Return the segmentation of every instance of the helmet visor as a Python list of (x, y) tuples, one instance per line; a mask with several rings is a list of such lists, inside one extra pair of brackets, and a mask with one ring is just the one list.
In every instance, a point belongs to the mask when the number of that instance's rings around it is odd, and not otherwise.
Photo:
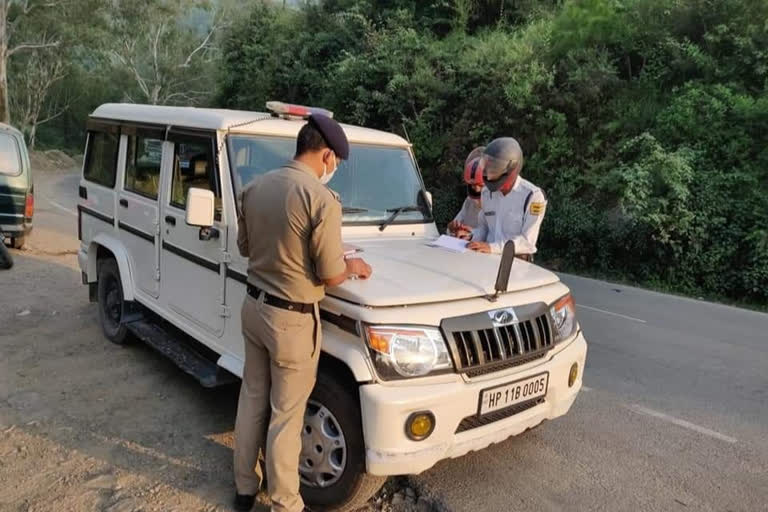
[(499, 159), (489, 155), (485, 154), (481, 157), (480, 165), (484, 179), (488, 181), (494, 181), (500, 179), (509, 170), (517, 166), (517, 162), (513, 160)]
[(483, 180), (482, 173), (480, 167), (480, 158), (475, 158), (466, 165), (464, 173), (464, 182), (469, 185), (474, 185), (483, 186)]
[(471, 151), (467, 157), (465, 161), (465, 166), (469, 164), (472, 161), (482, 156), (483, 153), (485, 149), (485, 146), (478, 146)]

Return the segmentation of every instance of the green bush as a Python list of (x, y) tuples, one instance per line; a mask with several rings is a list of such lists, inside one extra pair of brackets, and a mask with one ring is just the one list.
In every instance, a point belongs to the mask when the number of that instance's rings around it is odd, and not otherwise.
[(225, 38), (219, 103), (233, 108), (260, 109), (268, 98), (315, 104), (335, 110), (339, 119), (410, 136), (428, 188), (434, 192), (436, 219), (443, 227), (461, 206), (460, 170), (468, 150), (497, 136), (510, 135), (519, 139), (527, 156), (523, 175), (546, 190), (550, 203), (540, 239), (541, 260), (555, 268), (612, 276), (692, 294), (705, 294), (764, 304), (768, 298), (768, 20), (768, 3), (755, 0), (595, 0), (535, 2), (327, 0), (295, 10), (283, 10), (259, 3)]

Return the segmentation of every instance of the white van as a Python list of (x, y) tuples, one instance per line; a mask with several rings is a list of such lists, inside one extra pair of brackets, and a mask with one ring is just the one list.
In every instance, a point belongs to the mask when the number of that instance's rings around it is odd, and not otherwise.
[[(324, 339), (317, 384), (307, 409), (300, 468), (303, 494), (307, 503), (324, 509), (347, 510), (363, 504), (389, 476), (423, 472), (441, 460), (484, 448), (567, 413), (580, 389), (587, 348), (568, 288), (551, 272), (521, 260), (493, 255), (453, 252), (427, 245), (439, 235), (431, 214), (431, 197), (425, 189), (409, 143), (397, 135), (343, 124), (351, 146), (350, 160), (341, 164), (329, 186), (340, 194), (344, 209), (343, 241), (361, 249), (374, 270), (371, 280), (351, 280), (329, 291), (321, 305)], [(242, 375), (244, 356), (240, 310), (246, 291), (246, 260), (237, 253), (237, 194), (255, 176), (282, 165), (294, 155), (296, 137), (311, 109), (275, 103), (271, 113), (107, 103), (96, 109), (88, 120), (88, 137), (79, 194), (79, 263), (106, 337), (119, 344), (138, 337), (164, 354), (207, 387), (231, 382)]]

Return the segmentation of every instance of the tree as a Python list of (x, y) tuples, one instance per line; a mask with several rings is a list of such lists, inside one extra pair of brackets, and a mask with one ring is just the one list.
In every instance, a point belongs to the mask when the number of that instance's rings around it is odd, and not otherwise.
[[(211, 9), (206, 2), (189, 2), (183, 6), (179, 3), (160, 3), (150, 0), (116, 2), (112, 15), (111, 31), (115, 36), (115, 44), (109, 51), (115, 69), (132, 85), (124, 88), (125, 99), (132, 102), (138, 101), (153, 104), (179, 104), (194, 105), (211, 96), (214, 91), (211, 67), (216, 50), (216, 35), (225, 25), (225, 18), (220, 10)], [(195, 25), (191, 20), (191, 14), (203, 15), (207, 19), (205, 26)]]
[(48, 50), (33, 52), (22, 61), (23, 71), (17, 75), (13, 82), (10, 97), (10, 103), (14, 116), (14, 121), (25, 135), (30, 149), (35, 148), (37, 130), (39, 126), (58, 118), (68, 109), (71, 102), (71, 95), (64, 91), (52, 101), (49, 97), (51, 90), (67, 76), (67, 68), (68, 64), (65, 60), (65, 56), (58, 52)]
[(23, 21), (28, 21), (34, 11), (61, 8), (66, 1), (44, 0), (0, 0), (0, 122), (9, 123), (10, 117), (8, 87), (8, 61), (15, 54), (25, 51), (32, 51), (40, 49), (56, 47), (60, 44), (59, 39), (44, 32), (32, 39), (17, 42), (15, 36)]

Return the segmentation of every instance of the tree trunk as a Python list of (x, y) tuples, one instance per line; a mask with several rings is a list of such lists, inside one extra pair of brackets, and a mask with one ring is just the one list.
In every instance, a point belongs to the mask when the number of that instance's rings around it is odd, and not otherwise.
[(10, 117), (8, 93), (7, 66), (8, 54), (8, 34), (7, 17), (9, 5), (7, 0), (0, 0), (0, 122), (6, 123), (10, 123)]
[(7, 65), (7, 59), (5, 51), (5, 45), (0, 42), (0, 122), (8, 124), (10, 121), (9, 103), (8, 94)]
[(28, 139), (28, 149), (31, 151), (35, 150), (37, 122), (34, 122), (29, 132)]

